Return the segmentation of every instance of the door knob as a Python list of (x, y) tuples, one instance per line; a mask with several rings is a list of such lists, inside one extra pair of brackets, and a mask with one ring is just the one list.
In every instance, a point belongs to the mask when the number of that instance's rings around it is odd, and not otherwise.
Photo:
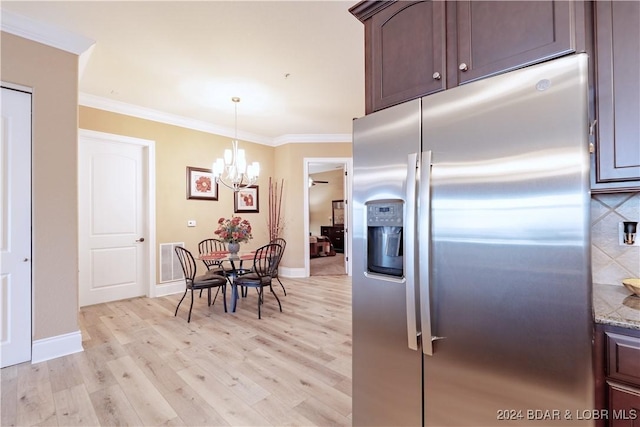
[(441, 78), (441, 74), (439, 72), (435, 72), (434, 74), (433, 72), (432, 78), (436, 80), (440, 80)]
[(468, 67), (466, 63), (461, 63), (459, 66), (459, 70), (464, 72), (468, 70)]
[(27, 262), (30, 260), (28, 258), (24, 258), (23, 261), (23, 262)]
[(146, 240), (142, 237), (138, 239), (137, 238), (136, 242), (143, 242)]

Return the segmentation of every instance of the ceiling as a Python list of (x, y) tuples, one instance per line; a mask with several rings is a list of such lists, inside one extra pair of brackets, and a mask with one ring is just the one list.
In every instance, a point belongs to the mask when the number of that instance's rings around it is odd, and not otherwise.
[(3, 14), (20, 17), (95, 40), (95, 45), (81, 56), (80, 103), (151, 118), (162, 121), (179, 122), (189, 127), (215, 129), (215, 133), (233, 136), (234, 131), (234, 95), (242, 99), (237, 105), (238, 138), (273, 145), (286, 142), (350, 141), (352, 118), (364, 115), (364, 27), (348, 10), (356, 1), (42, 1), (4, 1), (0, 2)]

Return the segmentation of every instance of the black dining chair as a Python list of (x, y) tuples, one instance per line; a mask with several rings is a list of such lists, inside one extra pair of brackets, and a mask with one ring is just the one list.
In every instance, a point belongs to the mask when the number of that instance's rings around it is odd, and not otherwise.
[[(213, 252), (221, 252), (226, 251), (226, 247), (223, 241), (217, 239), (209, 238), (203, 240), (199, 242), (198, 247), (198, 251), (200, 256), (210, 254)], [(216, 260), (202, 260), (207, 268), (207, 274), (217, 274), (224, 275), (224, 269), (222, 261)]]
[(282, 250), (281, 250), (279, 259), (278, 259), (276, 268), (275, 269), (274, 274), (272, 274), (272, 279), (276, 279), (279, 283), (283, 290), (285, 296), (287, 295), (286, 290), (279, 278), (278, 272), (278, 268), (283, 255), (286, 248), (286, 244), (287, 244), (286, 240), (282, 238), (275, 238), (269, 243), (273, 243), (278, 244), (282, 246)]
[[(222, 252), (227, 250), (224, 242), (218, 239), (208, 238), (199, 242), (198, 247), (198, 252), (200, 256), (210, 254), (213, 252)], [(229, 271), (229, 269), (224, 268), (223, 261), (215, 260), (207, 260), (203, 259), (202, 261), (207, 268), (206, 274), (209, 275), (213, 274), (226, 276)], [(200, 298), (202, 295), (202, 288), (200, 291)]]
[(277, 295), (274, 291), (272, 285), (272, 275), (277, 267), (282, 250), (282, 246), (274, 243), (270, 243), (257, 249), (254, 256), (252, 272), (236, 277), (234, 281), (235, 285), (248, 288), (256, 288), (258, 295), (258, 318), (261, 319), (261, 306), (264, 301), (264, 288), (268, 287), (270, 291), (275, 297), (279, 305), (280, 313), (282, 309), (281, 303)]
[(188, 317), (188, 324), (190, 321), (194, 298), (193, 291), (207, 289), (208, 293), (208, 306), (212, 306), (211, 295), (211, 288), (217, 288), (216, 294), (213, 301), (214, 305), (221, 287), (222, 289), (224, 311), (227, 312), (226, 297), (226, 288), (227, 280), (226, 276), (216, 274), (196, 276), (197, 269), (195, 260), (190, 251), (182, 247), (175, 247), (175, 251), (183, 270), (186, 286), (185, 291), (176, 308), (174, 316), (177, 316), (178, 310), (188, 291), (191, 290), (191, 302)]

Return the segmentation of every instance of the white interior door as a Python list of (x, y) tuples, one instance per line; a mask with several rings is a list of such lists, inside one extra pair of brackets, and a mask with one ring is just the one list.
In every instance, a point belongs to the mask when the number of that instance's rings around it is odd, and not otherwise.
[(80, 285), (79, 296), (80, 306), (88, 305), (146, 295), (149, 288), (149, 255), (150, 245), (147, 207), (148, 193), (147, 171), (148, 165), (148, 152), (143, 145), (131, 143), (131, 138), (95, 133), (89, 137), (81, 133), (79, 144), (79, 221)]
[(0, 354), (1, 368), (31, 360), (31, 312), (32, 308), (31, 287), (31, 102), (31, 94), (3, 87), (1, 92), (0, 169), (2, 200), (0, 240), (1, 247), (0, 334)]

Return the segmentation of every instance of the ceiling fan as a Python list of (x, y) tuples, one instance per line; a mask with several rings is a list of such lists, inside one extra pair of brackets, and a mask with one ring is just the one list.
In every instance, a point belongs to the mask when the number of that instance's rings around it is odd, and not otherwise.
[(330, 181), (315, 180), (311, 177), (309, 177), (309, 187), (315, 186), (317, 184), (328, 184), (329, 182)]

